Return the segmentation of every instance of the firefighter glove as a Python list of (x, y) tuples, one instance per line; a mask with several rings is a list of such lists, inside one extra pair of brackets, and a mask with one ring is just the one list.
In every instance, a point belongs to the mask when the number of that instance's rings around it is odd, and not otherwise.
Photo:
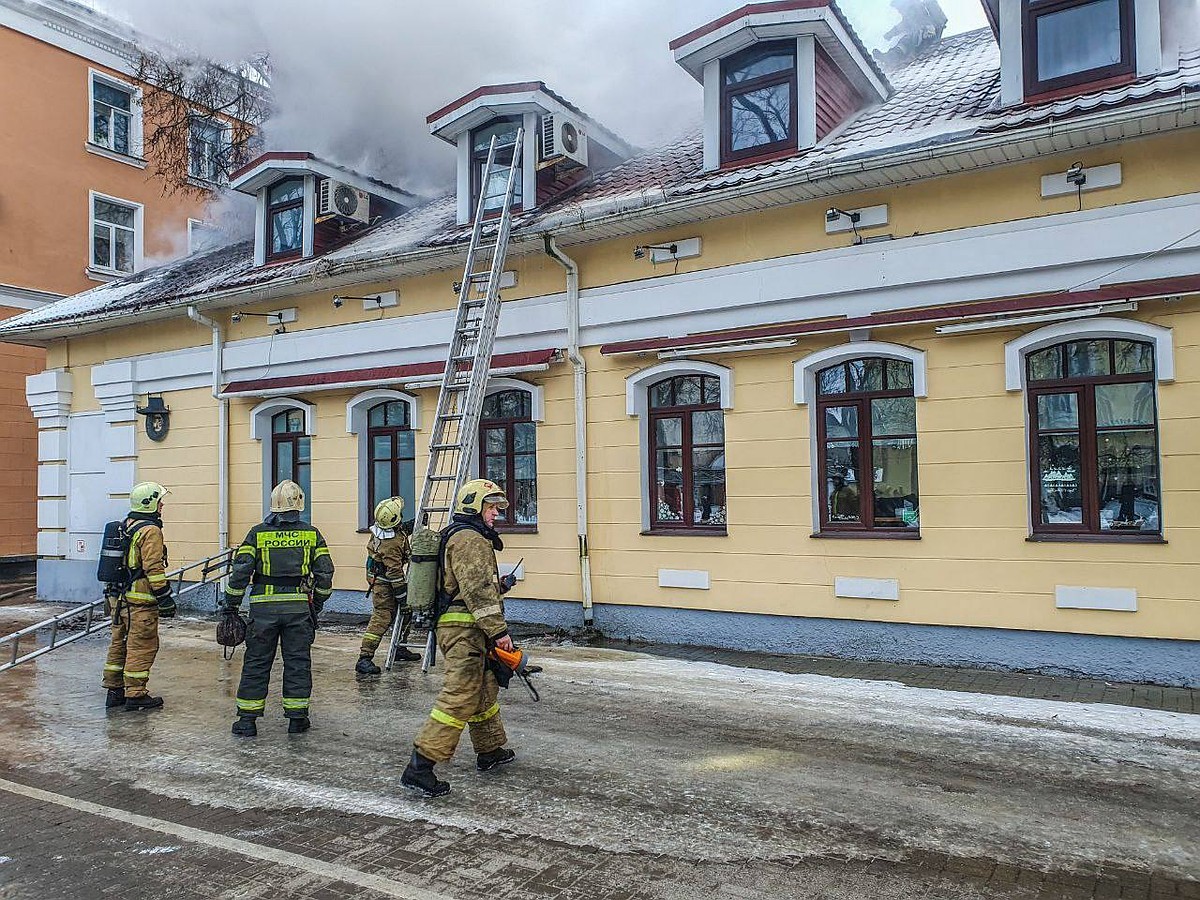
[(157, 600), (159, 617), (168, 618), (174, 617), (176, 610), (176, 603), (169, 585), (165, 585), (160, 588), (154, 590), (154, 595)]

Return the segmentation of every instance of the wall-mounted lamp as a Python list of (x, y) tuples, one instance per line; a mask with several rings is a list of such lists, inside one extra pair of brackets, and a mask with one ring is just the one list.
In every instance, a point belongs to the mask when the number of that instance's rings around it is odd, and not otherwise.
[[(660, 253), (669, 255), (676, 258), (679, 252), (679, 247), (677, 243), (671, 243), (669, 244), (643, 245), (635, 247), (633, 254), (634, 260), (642, 260), (650, 256), (653, 251), (659, 251)], [(655, 261), (652, 256), (652, 262), (657, 262)]]
[[(285, 322), (287, 319), (285, 311), (266, 313), (248, 312), (239, 310), (231, 314), (230, 321), (235, 324), (240, 323), (244, 317), (248, 316), (253, 317), (264, 318), (276, 325), (274, 332), (275, 335), (286, 334), (286, 329)], [(294, 316), (290, 319), (294, 322)]]
[(863, 240), (858, 230), (858, 225), (862, 218), (862, 214), (858, 211), (852, 212), (847, 212), (837, 208), (829, 208), (826, 213), (826, 221), (827, 225), (832, 225), (844, 218), (850, 222), (854, 235), (854, 246), (861, 245)]
[(1082, 162), (1076, 162), (1069, 168), (1065, 174), (1067, 182), (1080, 188), (1087, 183), (1087, 173)]

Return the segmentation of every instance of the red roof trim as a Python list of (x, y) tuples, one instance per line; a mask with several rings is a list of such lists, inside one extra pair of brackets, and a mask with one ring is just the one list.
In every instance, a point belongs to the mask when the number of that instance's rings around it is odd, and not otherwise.
[(676, 338), (653, 338), (627, 341), (603, 345), (600, 353), (608, 355), (687, 348), (827, 332), (921, 323), (970, 317), (1045, 310), (1148, 297), (1200, 292), (1200, 275), (1139, 282), (1080, 292), (1066, 292), (902, 310), (859, 317), (830, 318), (697, 334)]
[(272, 151), (263, 154), (254, 160), (234, 171), (228, 176), (230, 181), (234, 181), (263, 163), (271, 161), (292, 161), (311, 160), (317, 158), (310, 152), (288, 151)]
[[(249, 393), (262, 391), (328, 385), (351, 385), (362, 382), (400, 381), (423, 376), (440, 375), (446, 366), (443, 360), (394, 366), (325, 372), (306, 375), (288, 376), (231, 382), (225, 388), (225, 393)], [(559, 351), (552, 349), (495, 355), (492, 359), (491, 369), (512, 368), (548, 364)]]
[(532, 91), (546, 91), (546, 84), (541, 81), (514, 83), (482, 86), (461, 97), (431, 114), (427, 116), (427, 124), (431, 124), (451, 112), (483, 96)]
[(753, 15), (777, 12), (828, 7), (831, 0), (772, 0), (772, 2), (762, 2), (749, 4), (723, 16), (671, 41), (668, 48), (672, 51), (738, 20)]

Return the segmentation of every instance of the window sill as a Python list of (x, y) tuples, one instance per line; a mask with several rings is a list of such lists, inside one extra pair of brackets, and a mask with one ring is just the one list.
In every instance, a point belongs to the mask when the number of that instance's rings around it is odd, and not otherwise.
[(675, 528), (665, 528), (657, 527), (639, 532), (643, 536), (672, 536), (695, 537), (728, 537), (727, 529)]
[(111, 283), (130, 276), (137, 272), (126, 272), (95, 268), (90, 266), (85, 268), (85, 273), (89, 280), (104, 284)]
[(84, 148), (88, 153), (99, 156), (131, 166), (140, 169), (145, 169), (147, 166), (147, 161), (143, 158), (127, 154), (120, 153), (90, 142), (85, 142)]
[(1027, 95), (1024, 99), (1023, 105), (1031, 106), (1066, 98), (1072, 98), (1077, 96), (1122, 86), (1132, 83), (1138, 79), (1136, 73), (1127, 73), (1098, 79), (1083, 79), (1073, 83)]
[(538, 534), (538, 527), (535, 525), (514, 525), (510, 526), (504, 525), (498, 525), (495, 530), (500, 534)]
[(893, 531), (881, 530), (845, 531), (832, 531), (828, 530), (811, 534), (810, 538), (817, 539), (884, 540), (921, 540), (921, 535), (919, 531)]
[(189, 174), (186, 179), (187, 183), (192, 186), (201, 189), (212, 191), (218, 191), (228, 186), (228, 181), (213, 181)]
[(719, 168), (720, 172), (755, 166), (796, 156), (801, 152), (798, 144), (785, 148), (751, 156), (736, 158), (722, 158)]
[(1159, 534), (1128, 534), (1124, 535), (1116, 534), (1111, 535), (1101, 534), (1067, 533), (1056, 534), (1046, 533), (1030, 535), (1024, 540), (1035, 543), (1043, 542), (1115, 544), (1147, 544), (1164, 545), (1169, 542)]

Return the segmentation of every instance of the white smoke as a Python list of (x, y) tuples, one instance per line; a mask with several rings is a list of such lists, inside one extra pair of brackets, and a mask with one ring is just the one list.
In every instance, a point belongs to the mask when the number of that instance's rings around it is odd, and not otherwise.
[[(741, 5), (737, 0), (607, 0), (603, 3), (526, 0), (493, 3), (480, 0), (337, 0), (190, 0), (186, 3), (164, 3), (159, 0), (100, 0), (97, 4), (143, 31), (225, 63), (268, 52), (277, 112), (267, 127), (267, 149), (306, 150), (421, 193), (444, 192), (452, 183), (454, 153), (427, 133), (426, 115), (482, 84), (539, 79), (635, 145), (650, 146), (700, 120), (701, 88), (673, 62), (668, 41)], [(898, 20), (889, 0), (843, 0), (842, 7), (870, 47), (882, 46), (882, 34)], [(978, 0), (943, 0), (954, 32), (984, 24)]]

